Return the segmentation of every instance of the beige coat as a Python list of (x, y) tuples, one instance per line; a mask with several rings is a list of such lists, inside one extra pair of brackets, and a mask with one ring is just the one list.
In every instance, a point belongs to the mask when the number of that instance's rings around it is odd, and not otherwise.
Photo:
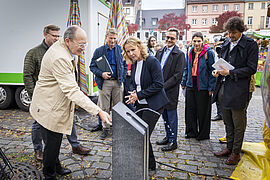
[(72, 61), (73, 58), (64, 42), (63, 37), (60, 40), (53, 44), (45, 54), (43, 58), (40, 73), (34, 91), (30, 108), (30, 112), (34, 119), (45, 128), (54, 132), (66, 134), (71, 134), (72, 126), (73, 125), (74, 109), (75, 104), (76, 104), (83, 108), (91, 114), (96, 116), (101, 109), (97, 106), (81, 91), (76, 82), (75, 75), (75, 70)]

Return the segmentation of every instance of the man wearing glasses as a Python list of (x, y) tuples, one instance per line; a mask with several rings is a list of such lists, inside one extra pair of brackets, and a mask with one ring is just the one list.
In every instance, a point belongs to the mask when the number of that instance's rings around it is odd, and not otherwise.
[[(59, 40), (60, 34), (60, 29), (58, 26), (54, 25), (48, 25), (44, 27), (43, 31), (44, 39), (41, 44), (33, 48), (27, 52), (24, 62), (24, 69), (23, 76), (25, 87), (30, 98), (32, 99), (32, 97), (36, 82), (37, 82), (40, 71), (42, 59), (45, 53), (49, 48), (52, 45), (57, 41)], [(43, 151), (42, 153), (43, 148), (41, 132), (40, 128), (40, 124), (35, 121), (34, 120), (32, 127), (31, 134), (33, 146), (34, 146), (35, 156), (37, 160), (42, 160), (43, 158)], [(73, 153), (84, 155), (89, 153), (90, 149), (83, 146), (78, 142), (75, 127), (75, 125), (73, 125), (71, 135), (67, 135), (67, 138), (72, 147)]]
[(179, 92), (179, 85), (181, 81), (184, 69), (185, 63), (185, 56), (183, 52), (179, 50), (178, 46), (176, 44), (179, 35), (179, 31), (175, 28), (169, 28), (166, 37), (166, 46), (158, 51), (156, 54), (156, 58), (160, 61), (163, 72), (164, 82), (164, 86), (167, 96), (169, 99), (169, 103), (165, 107), (164, 111), (162, 115), (164, 121), (166, 133), (166, 137), (162, 140), (155, 142), (159, 145), (168, 145), (163, 147), (162, 146), (162, 151), (171, 151), (177, 149), (177, 137), (178, 123), (177, 108)]
[[(121, 47), (117, 43), (117, 31), (113, 28), (109, 28), (106, 33), (106, 44), (96, 49), (93, 55), (90, 66), (90, 70), (95, 76), (95, 80), (98, 86), (99, 98), (98, 102), (101, 108), (105, 111), (109, 113), (111, 105), (115, 105), (119, 102), (122, 102), (123, 98), (123, 88), (122, 84), (125, 80), (127, 71), (127, 66), (126, 61), (123, 60), (122, 51)], [(105, 72), (97, 67), (97, 60), (103, 56), (105, 55), (108, 61), (112, 71), (112, 73), (108, 72)], [(108, 124), (104, 123), (103, 126), (103, 131), (99, 138), (104, 139), (108, 136), (110, 127)], [(102, 130), (102, 125), (100, 120), (99, 123), (92, 131)]]
[(44, 55), (40, 71), (33, 94), (32, 101), (30, 108), (30, 112), (33, 117), (40, 124), (41, 132), (45, 144), (43, 160), (43, 172), (45, 179), (56, 179), (56, 173), (62, 175), (71, 173), (71, 170), (62, 167), (59, 160), (59, 155), (63, 134), (67, 134), (70, 135), (72, 131), (74, 114), (75, 104), (81, 107), (92, 115), (98, 115), (102, 120), (111, 125), (111, 118), (108, 113), (104, 112), (87, 97), (80, 89), (76, 81), (75, 73), (76, 71), (76, 62), (79, 56), (85, 49), (87, 37), (85, 31), (78, 26), (70, 26), (65, 32), (63, 38), (53, 44)]

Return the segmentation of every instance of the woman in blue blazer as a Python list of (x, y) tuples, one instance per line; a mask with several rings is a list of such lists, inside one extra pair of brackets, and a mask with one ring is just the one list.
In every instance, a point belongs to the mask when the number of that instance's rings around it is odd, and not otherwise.
[[(126, 61), (132, 64), (131, 71), (132, 88), (129, 95), (124, 98), (127, 98), (126, 104), (135, 103), (136, 109), (136, 114), (149, 125), (149, 135), (150, 137), (160, 116), (163, 111), (163, 107), (168, 103), (168, 99), (165, 92), (164, 87), (163, 89), (164, 84), (163, 75), (159, 61), (155, 57), (151, 56), (147, 53), (147, 49), (139, 39), (135, 37), (129, 37), (123, 45), (123, 56)], [(155, 158), (153, 152), (151, 143), (149, 137), (149, 170), (156, 170), (156, 165)]]

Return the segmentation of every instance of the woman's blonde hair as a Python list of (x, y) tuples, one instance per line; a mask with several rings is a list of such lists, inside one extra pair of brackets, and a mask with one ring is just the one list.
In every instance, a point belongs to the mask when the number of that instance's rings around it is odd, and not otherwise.
[(132, 36), (130, 37), (126, 40), (122, 46), (123, 51), (122, 53), (123, 57), (128, 63), (133, 64), (133, 62), (128, 56), (125, 49), (125, 45), (128, 44), (133, 46), (137, 46), (140, 49), (143, 60), (147, 60), (145, 59), (150, 55), (147, 52), (147, 47), (143, 44), (141, 40), (135, 37)]

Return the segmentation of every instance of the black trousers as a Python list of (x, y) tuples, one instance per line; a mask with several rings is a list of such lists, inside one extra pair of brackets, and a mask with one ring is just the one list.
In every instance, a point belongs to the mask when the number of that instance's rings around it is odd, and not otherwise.
[(145, 108), (145, 110), (140, 111), (136, 113), (140, 118), (148, 124), (149, 128), (149, 169), (157, 168), (156, 167), (156, 163), (150, 139), (152, 133), (158, 120), (160, 116), (163, 111), (163, 108), (157, 111), (159, 113), (155, 113), (152, 111), (146, 109), (150, 109), (148, 105), (146, 104), (138, 104), (137, 102), (136, 107), (136, 111), (140, 110), (141, 109)]
[(44, 141), (45, 147), (44, 146), (43, 163), (43, 173), (46, 180), (52, 180), (56, 179), (56, 169), (62, 168), (59, 160), (59, 156), (60, 148), (62, 140), (63, 134), (54, 132), (47, 129), (41, 126), (41, 131), (42, 137)]
[(187, 87), (186, 93), (185, 108), (185, 114), (186, 134), (187, 136), (195, 138), (198, 140), (208, 139), (210, 138), (211, 106), (211, 96), (209, 96), (209, 91), (207, 90), (200, 90), (199, 92), (197, 87), (191, 88)]

